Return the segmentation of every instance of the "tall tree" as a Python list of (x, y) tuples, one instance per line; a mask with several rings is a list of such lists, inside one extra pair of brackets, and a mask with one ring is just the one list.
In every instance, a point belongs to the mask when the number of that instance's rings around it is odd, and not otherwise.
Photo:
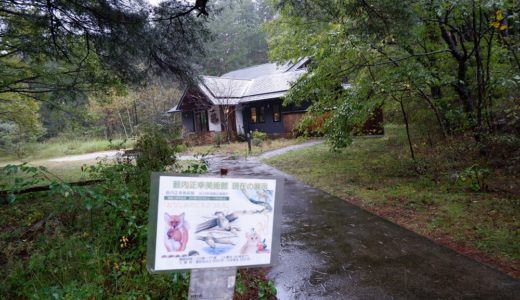
[(173, 0), (163, 2), (156, 8), (140, 0), (130, 1), (51, 1), (47, 0), (33, 1), (1, 1), (0, 12), (0, 46), (2, 73), (0, 88), (0, 95), (7, 92), (36, 95), (53, 91), (68, 90), (79, 90), (90, 87), (97, 83), (104, 84), (113, 80), (136, 81), (155, 71), (166, 71), (180, 78), (190, 79), (192, 63), (200, 58), (205, 30), (202, 18), (196, 18), (197, 7)]
[[(336, 107), (328, 124), (329, 137), (340, 147), (349, 143), (349, 132), (356, 128), (355, 124), (368, 117), (367, 112), (380, 105), (397, 105), (405, 120), (413, 120), (405, 113), (410, 107), (428, 111), (431, 118), (438, 126), (438, 131), (442, 134), (464, 130), (470, 130), (478, 142), (482, 133), (491, 132), (496, 128), (497, 108), (513, 107), (514, 99), (518, 99), (518, 69), (515, 63), (516, 49), (507, 46), (515, 42), (519, 32), (518, 5), (513, 1), (487, 1), (465, 0), (449, 1), (423, 0), (396, 6), (394, 1), (380, 0), (369, 1), (333, 0), (299, 1), (274, 1), (280, 16), (268, 25), (271, 57), (283, 61), (305, 56), (312, 57), (311, 72), (299, 80), (288, 97), (289, 102), (311, 97), (315, 102), (314, 109), (319, 111)], [(347, 77), (353, 85), (349, 90), (338, 88)]]
[(267, 46), (266, 35), (261, 29), (263, 23), (271, 19), (273, 15), (272, 9), (265, 0), (254, 1), (250, 0), (235, 1), (227, 0), (215, 1), (215, 5), (218, 12), (212, 19), (209, 25), (214, 38), (206, 44), (207, 53), (203, 65), (204, 73), (218, 76), (230, 71), (253, 65), (267, 62)]
[(25, 107), (34, 107), (33, 115), (39, 111), (31, 102), (38, 101), (44, 103), (42, 110), (49, 113), (57, 109), (66, 110), (71, 113), (85, 99), (121, 91), (126, 84), (143, 84), (151, 76), (161, 73), (185, 81), (193, 78), (193, 64), (199, 61), (203, 52), (203, 41), (207, 38), (206, 17), (212, 10), (206, 6), (207, 1), (191, 3), (173, 0), (165, 1), (155, 8), (142, 0), (121, 1), (117, 0), (0, 0), (0, 104), (0, 123), (10, 124), (20, 119), (7, 116), (13, 111), (13, 103), (25, 101)]

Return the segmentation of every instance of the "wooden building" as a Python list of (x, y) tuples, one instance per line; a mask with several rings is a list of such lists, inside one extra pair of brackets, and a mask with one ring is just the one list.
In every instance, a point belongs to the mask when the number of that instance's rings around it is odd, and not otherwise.
[(193, 144), (211, 144), (216, 133), (227, 134), (234, 136), (256, 130), (264, 132), (270, 135), (292, 135), (295, 125), (305, 112), (308, 105), (297, 106), (293, 105), (282, 106), (282, 98), (288, 91), (292, 83), (307, 71), (308, 58), (304, 58), (293, 64), (278, 65), (271, 63), (254, 66), (230, 72), (219, 77), (209, 76), (201, 76), (197, 85), (186, 89), (177, 106), (169, 110), (168, 113), (181, 113), (183, 126), (187, 134), (187, 139)]

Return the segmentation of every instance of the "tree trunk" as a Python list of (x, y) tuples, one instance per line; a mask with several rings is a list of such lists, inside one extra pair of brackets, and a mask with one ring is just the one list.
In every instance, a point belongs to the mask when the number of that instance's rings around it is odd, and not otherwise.
[(130, 130), (131, 135), (134, 136), (134, 130), (130, 115), (128, 108), (126, 108), (127, 116), (129, 124)]
[[(446, 139), (447, 134), (440, 116), (440, 114), (437, 108), (434, 104), (430, 98), (425, 92), (420, 89), (418, 89), (420, 94), (425, 100), (429, 105), (433, 111), (436, 117), (440, 131), (444, 139), (445, 137)], [(432, 89), (433, 91), (433, 86)]]
[(408, 142), (411, 156), (414, 162), (416, 161), (412, 143), (410, 135), (408, 118), (404, 107), (403, 101), (402, 99), (398, 101), (400, 105), (401, 109), (401, 110), (405, 124)]
[(124, 122), (120, 113), (118, 109), (117, 111), (118, 115), (121, 122), (122, 126), (124, 130), (124, 132), (126, 139), (128, 139), (128, 135), (125, 124), (124, 123)]
[(137, 104), (135, 98), (134, 99), (134, 103), (133, 101), (134, 107), (134, 126), (136, 127), (136, 131), (139, 131), (137, 130), (139, 123), (138, 117)]
[(439, 16), (437, 16), (437, 22), (441, 31), (441, 35), (448, 47), (451, 55), (457, 62), (458, 66), (457, 75), (457, 82), (453, 84), (454, 88), (458, 95), (465, 113), (473, 129), (474, 126), (473, 113), (474, 112), (473, 101), (471, 94), (468, 88), (466, 80), (467, 72), (467, 63), (469, 59), (466, 48), (464, 46), (464, 39), (459, 32), (459, 39), (458, 43), (461, 45), (462, 51), (457, 48), (457, 43), (453, 33), (450, 33), (446, 27), (448, 20), (448, 16), (445, 16), (444, 20)]
[(482, 129), (482, 114), (483, 98), (485, 91), (485, 84), (483, 76), (483, 64), (481, 55), (480, 42), (480, 38), (477, 31), (477, 17), (476, 12), (475, 1), (472, 1), (472, 10), (473, 22), (472, 20), (473, 28), (473, 43), (476, 62), (477, 95), (477, 99), (476, 112), (477, 116), (476, 131), (475, 133), (478, 137), (475, 139), (480, 140), (480, 133)]

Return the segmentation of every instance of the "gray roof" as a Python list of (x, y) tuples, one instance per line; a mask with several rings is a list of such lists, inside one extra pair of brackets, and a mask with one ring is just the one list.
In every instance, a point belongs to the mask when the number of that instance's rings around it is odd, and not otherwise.
[(245, 102), (255, 101), (278, 98), (284, 96), (295, 81), (307, 71), (300, 67), (308, 61), (308, 58), (303, 58), (294, 64), (288, 63), (281, 65), (271, 63), (254, 66), (234, 71), (225, 74), (219, 77), (211, 76), (201, 76), (199, 82), (199, 87), (214, 105), (225, 104), (234, 105)]
[(212, 100), (215, 99), (236, 99), (241, 98), (248, 89), (252, 81), (250, 80), (239, 79), (225, 78), (209, 76), (201, 76), (199, 86), (205, 94), (209, 96)]
[(281, 65), (274, 63), (268, 63), (264, 64), (253, 66), (229, 72), (222, 75), (221, 77), (227, 78), (248, 79), (254, 79), (258, 77), (276, 73), (279, 73), (287, 71), (291, 65), (288, 63)]

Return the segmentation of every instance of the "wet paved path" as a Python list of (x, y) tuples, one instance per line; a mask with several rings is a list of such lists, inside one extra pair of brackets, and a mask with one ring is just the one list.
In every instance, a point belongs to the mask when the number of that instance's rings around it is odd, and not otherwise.
[(257, 176), (280, 176), (285, 178), (285, 199), (283, 213), (280, 261), (268, 275), (275, 281), (279, 299), (520, 299), (520, 282), (505, 274), (488, 267), (374, 215), (320, 190), (313, 188), (286, 174), (260, 162), (255, 158), (247, 160), (239, 160), (225, 160), (213, 159), (210, 163), (211, 171), (216, 174), (222, 168), (227, 168), (229, 177), (242, 175)]

